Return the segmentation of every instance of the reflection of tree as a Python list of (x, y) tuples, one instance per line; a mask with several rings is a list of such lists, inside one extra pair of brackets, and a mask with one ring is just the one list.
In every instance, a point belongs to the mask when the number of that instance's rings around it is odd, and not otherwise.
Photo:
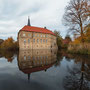
[(61, 52), (58, 52), (57, 55), (57, 59), (55, 64), (56, 68), (58, 66), (60, 66), (60, 62), (62, 61), (63, 57)]
[(74, 57), (75, 58), (75, 62), (78, 63), (74, 65), (72, 69), (71, 70), (68, 66), (68, 70), (69, 74), (64, 78), (64, 86), (66, 90), (89, 90), (90, 88), (89, 83), (90, 85), (90, 65), (89, 67), (90, 63), (88, 58), (87, 60), (87, 57), (82, 56), (81, 58), (79, 55)]
[(2, 50), (1, 52), (0, 50), (0, 54), (3, 58), (4, 57), (9, 61), (7, 62), (12, 62), (13, 61), (15, 52), (11, 51), (6, 51)]
[(62, 49), (61, 52), (62, 57), (65, 57), (67, 61), (70, 61), (72, 58), (72, 54), (70, 54), (65, 50), (67, 49)]

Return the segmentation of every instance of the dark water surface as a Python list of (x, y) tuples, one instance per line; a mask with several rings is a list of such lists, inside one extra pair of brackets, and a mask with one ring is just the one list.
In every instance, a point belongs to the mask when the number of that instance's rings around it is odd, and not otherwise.
[(90, 56), (78, 55), (74, 55), (66, 53), (63, 50), (58, 52), (54, 50), (29, 50), (27, 51), (12, 52), (10, 51), (0, 51), (0, 90), (90, 90)]

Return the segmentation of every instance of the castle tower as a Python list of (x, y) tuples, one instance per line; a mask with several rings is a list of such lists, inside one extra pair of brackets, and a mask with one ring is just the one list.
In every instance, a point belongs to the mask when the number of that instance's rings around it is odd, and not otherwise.
[(28, 17), (28, 21), (27, 25), (30, 26), (31, 26), (30, 21), (29, 15)]

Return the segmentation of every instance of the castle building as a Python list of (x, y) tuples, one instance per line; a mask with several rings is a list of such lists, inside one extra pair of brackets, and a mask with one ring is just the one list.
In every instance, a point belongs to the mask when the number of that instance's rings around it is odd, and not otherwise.
[(47, 27), (43, 28), (31, 26), (29, 17), (28, 19), (28, 24), (23, 27), (18, 33), (18, 37), (19, 47), (20, 50), (35, 49), (57, 49), (56, 35), (51, 31), (47, 29), (45, 28)]
[(42, 71), (42, 70), (47, 71), (47, 69), (51, 67), (56, 63), (57, 57), (57, 50), (56, 49), (50, 50), (52, 49), (42, 49), (38, 50), (40, 49), (34, 50), (36, 49), (32, 50), (34, 49), (30, 50), (20, 50), (18, 55), (18, 59), (16, 60), (18, 60), (18, 64), (19, 70), (28, 75), (28, 79), (30, 79), (30, 75), (35, 72)]

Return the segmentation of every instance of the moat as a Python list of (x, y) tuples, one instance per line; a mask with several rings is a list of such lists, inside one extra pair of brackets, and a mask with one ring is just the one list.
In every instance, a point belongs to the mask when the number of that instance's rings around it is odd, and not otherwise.
[(90, 90), (90, 56), (86, 55), (78, 55), (66, 53), (66, 52), (62, 50), (63, 51), (58, 51), (58, 52), (54, 50), (29, 50), (27, 51), (21, 51), (17, 52), (7, 51), (0, 51), (0, 90)]

